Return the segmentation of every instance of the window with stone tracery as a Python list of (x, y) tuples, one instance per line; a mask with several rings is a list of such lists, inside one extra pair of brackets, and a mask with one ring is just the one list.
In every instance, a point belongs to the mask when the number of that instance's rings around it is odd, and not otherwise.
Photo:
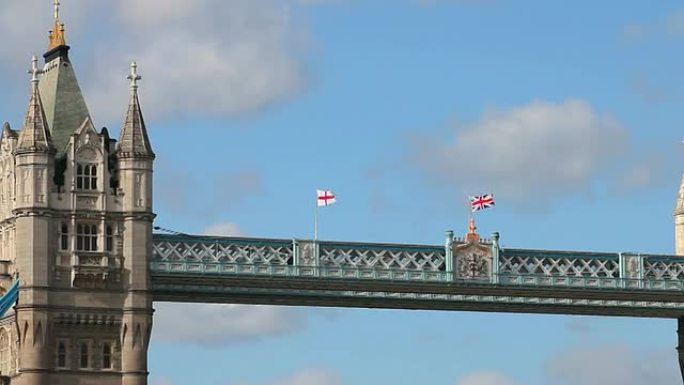
[(80, 190), (93, 190), (97, 189), (97, 165), (93, 164), (84, 164), (80, 163), (77, 164), (76, 181), (76, 188)]
[(57, 351), (57, 358), (56, 367), (59, 368), (67, 368), (67, 342), (63, 340), (62, 340), (58, 342)]
[(8, 334), (5, 329), (1, 329), (0, 332), (0, 375), (9, 375), (10, 371), (10, 347)]
[(60, 227), (60, 250), (68, 250), (69, 248), (68, 226), (66, 223), (62, 223)]
[(112, 344), (109, 342), (104, 342), (102, 346), (102, 369), (112, 369)]
[(77, 224), (76, 228), (77, 244), (77, 251), (97, 251), (98, 249), (97, 238), (98, 240), (98, 231), (96, 225), (86, 224)]
[(89, 341), (82, 341), (80, 345), (79, 366), (81, 368), (90, 368), (90, 345)]
[(114, 234), (113, 229), (111, 225), (107, 225), (106, 228), (105, 235), (106, 251), (110, 252), (113, 251), (114, 245)]

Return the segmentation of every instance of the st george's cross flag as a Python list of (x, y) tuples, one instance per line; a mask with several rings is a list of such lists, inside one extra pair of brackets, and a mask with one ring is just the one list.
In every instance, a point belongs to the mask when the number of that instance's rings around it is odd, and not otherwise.
[(488, 208), (495, 206), (494, 197), (493, 199), (493, 194), (485, 194), (477, 196), (469, 196), (472, 213), (483, 209)]
[(336, 202), (336, 196), (333, 191), (327, 190), (317, 190), (317, 205), (318, 207), (323, 206), (327, 206), (332, 204)]

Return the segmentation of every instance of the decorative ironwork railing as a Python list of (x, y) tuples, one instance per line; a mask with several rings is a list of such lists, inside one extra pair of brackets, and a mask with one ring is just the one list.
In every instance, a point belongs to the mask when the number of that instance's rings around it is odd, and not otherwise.
[(341, 267), (352, 267), (364, 269), (377, 269), (394, 270), (392, 269), (436, 272), (445, 270), (445, 264), (446, 255), (444, 247), (417, 246), (408, 245), (403, 246), (384, 244), (337, 243), (323, 242), (319, 245), (320, 253), (320, 266)]
[(551, 251), (516, 249), (507, 249), (499, 256), (499, 274), (525, 276), (529, 275), (536, 276), (611, 278), (620, 278), (620, 264), (618, 254), (602, 253), (583, 253), (563, 251)]
[(272, 239), (236, 238), (221, 237), (165, 235), (154, 234), (153, 261), (192, 263), (227, 264), (268, 265), (290, 265), (294, 256), (292, 241)]
[(516, 249), (500, 249), (496, 243), (486, 244), (492, 251), (492, 265), (496, 267), (487, 278), (464, 279), (453, 272), (459, 262), (453, 252), (453, 245), (450, 238), (445, 246), (364, 243), (320, 242), (296, 240), (219, 237), (154, 234), (153, 254), (149, 262), (152, 274), (183, 274), (287, 277), (409, 281), (414, 282), (453, 282), (457, 283), (609, 289), (684, 290), (684, 258), (676, 256), (650, 255), (627, 253), (606, 253)]
[(667, 280), (684, 281), (684, 257), (655, 256), (654, 256), (644, 258), (644, 278), (650, 280)]

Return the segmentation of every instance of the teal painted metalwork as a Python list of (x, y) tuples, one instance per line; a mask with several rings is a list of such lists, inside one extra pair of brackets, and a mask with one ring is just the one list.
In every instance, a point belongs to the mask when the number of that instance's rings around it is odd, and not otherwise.
[[(447, 233), (444, 246), (341, 242), (315, 242), (307, 240), (296, 240), (155, 234), (150, 267), (151, 274), (185, 274), (239, 276), (258, 276), (349, 279), (362, 280), (457, 283), (462, 284), (466, 281), (454, 279), (453, 243), (452, 233)], [(484, 283), (505, 286), (623, 290), (684, 291), (684, 257), (625, 253), (605, 253), (574, 251), (517, 249), (500, 249), (498, 233), (493, 233), (491, 246), (493, 257), (491, 277)]]
[(3, 295), (0, 299), (0, 316), (4, 316), (4, 315), (14, 304), (17, 300), (18, 296), (19, 284), (19, 280), (15, 279), (13, 283)]

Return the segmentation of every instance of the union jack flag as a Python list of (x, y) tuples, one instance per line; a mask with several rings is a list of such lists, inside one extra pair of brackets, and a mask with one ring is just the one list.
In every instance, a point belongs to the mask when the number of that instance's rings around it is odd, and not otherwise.
[(485, 194), (477, 196), (469, 196), (471, 207), (472, 213), (483, 209), (488, 208), (495, 206), (493, 194)]

